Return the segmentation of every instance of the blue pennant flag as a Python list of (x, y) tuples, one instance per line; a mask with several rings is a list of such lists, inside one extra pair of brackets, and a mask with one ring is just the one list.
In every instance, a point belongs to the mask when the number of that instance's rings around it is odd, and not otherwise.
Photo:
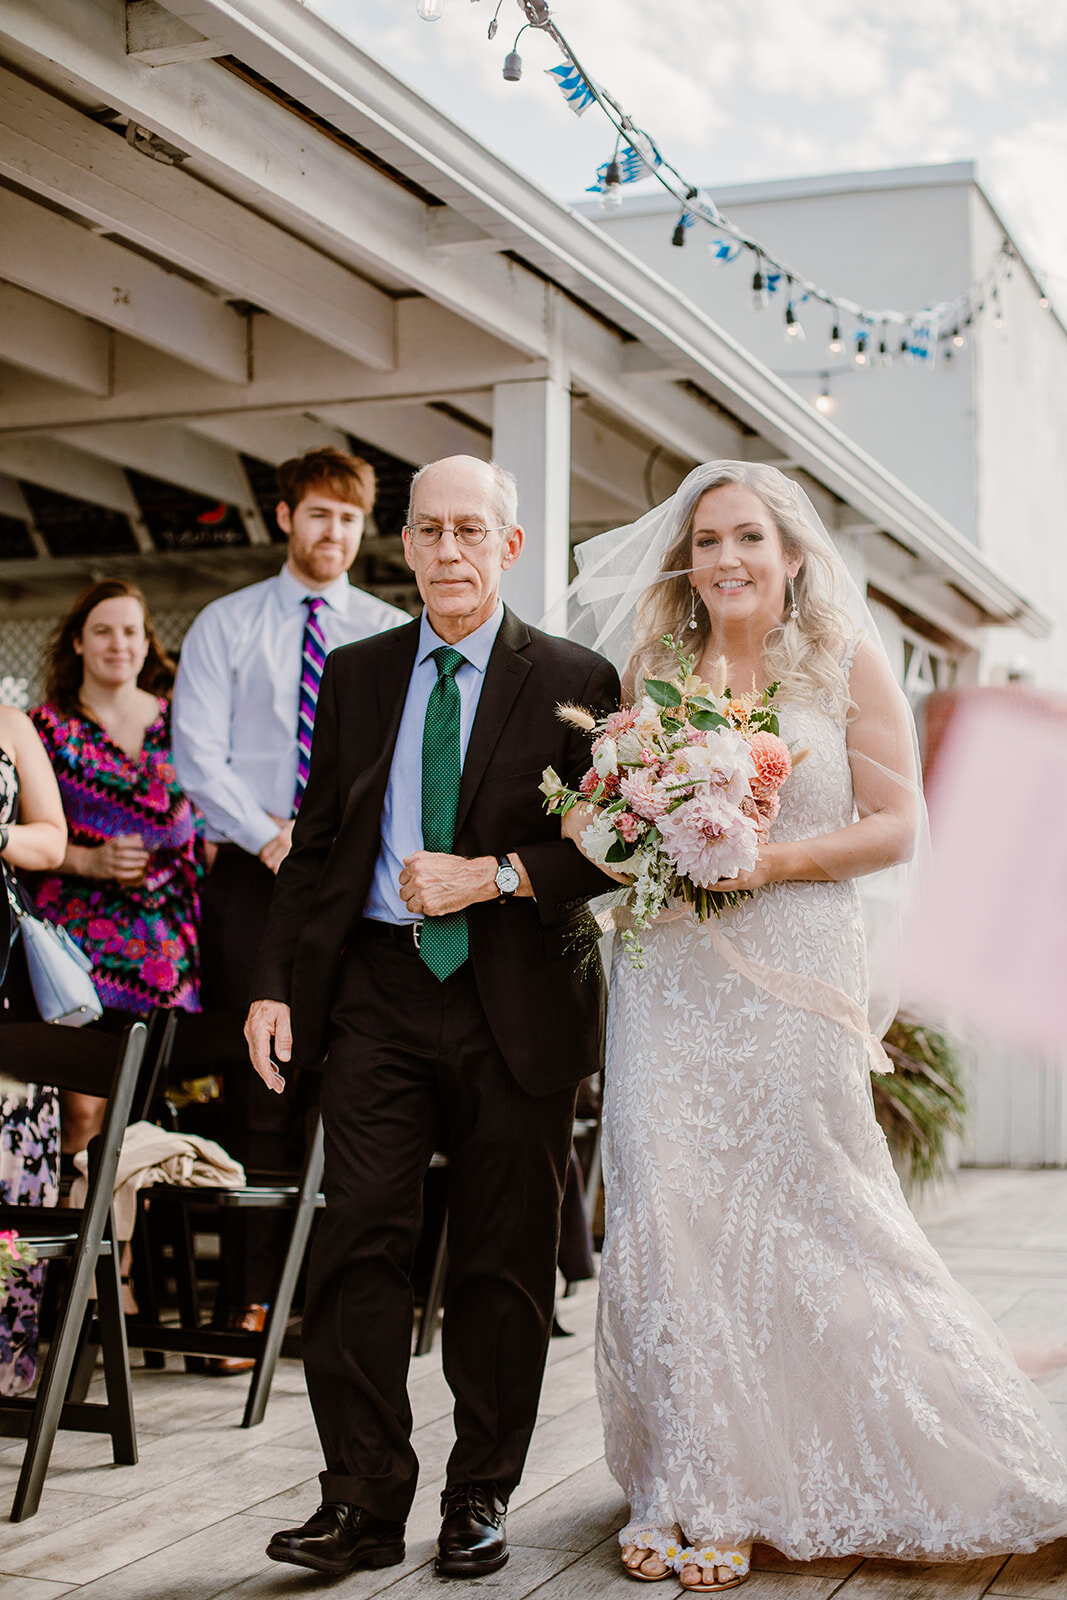
[[(619, 169), (619, 182), (624, 184), (638, 181), (648, 173), (650, 164), (642, 154), (630, 145), (626, 145), (615, 159)], [(588, 187), (586, 192), (595, 193), (603, 193), (610, 161), (600, 165), (597, 170), (597, 183)], [(654, 159), (651, 164), (658, 167), (662, 160), (652, 146)]]
[(767, 269), (763, 272), (764, 288), (769, 295), (773, 295), (777, 291), (782, 279), (782, 272), (773, 270)]
[(557, 84), (571, 108), (579, 116), (594, 102), (596, 97), (589, 85), (573, 64), (568, 62), (547, 70), (547, 74), (556, 78)]
[(741, 254), (743, 247), (740, 243), (720, 239), (713, 242), (709, 247), (712, 258), (722, 265), (728, 264), (736, 259)]

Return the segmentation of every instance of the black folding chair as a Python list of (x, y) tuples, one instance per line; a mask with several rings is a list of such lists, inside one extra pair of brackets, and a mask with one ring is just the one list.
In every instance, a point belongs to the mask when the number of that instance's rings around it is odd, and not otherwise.
[[(0, 1205), (0, 1230), (15, 1230), (41, 1260), (67, 1260), (72, 1264), (35, 1396), (0, 1397), (0, 1436), (28, 1438), (10, 1518), (15, 1523), (37, 1512), (57, 1429), (110, 1434), (115, 1464), (136, 1464), (137, 1451), (121, 1293), (119, 1247), (115, 1238), (112, 1198), (117, 1165), (141, 1067), (146, 1031), (142, 1023), (132, 1023), (121, 1037), (39, 1023), (3, 1026), (0, 1035), (6, 1058), (24, 1078), (35, 1083), (108, 1098), (102, 1133), (89, 1146), (87, 1201), (77, 1210), (21, 1205)], [(107, 1401), (90, 1403), (68, 1397), (78, 1350), (91, 1315), (95, 1276), (101, 1341)]]

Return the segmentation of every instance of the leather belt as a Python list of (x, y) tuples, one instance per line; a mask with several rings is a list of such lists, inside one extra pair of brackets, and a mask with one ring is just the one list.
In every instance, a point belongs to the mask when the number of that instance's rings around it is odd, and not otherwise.
[(388, 942), (414, 954), (418, 953), (421, 930), (421, 922), (406, 924), (393, 924), (370, 918), (363, 918), (359, 924), (360, 936), (380, 941)]

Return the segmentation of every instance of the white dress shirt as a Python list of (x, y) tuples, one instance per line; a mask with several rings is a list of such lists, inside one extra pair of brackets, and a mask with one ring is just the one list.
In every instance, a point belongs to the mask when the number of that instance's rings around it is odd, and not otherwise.
[(326, 603), (318, 613), (329, 650), (409, 622), (408, 614), (351, 585), (344, 573), (323, 591), (310, 590), (285, 566), (277, 576), (218, 599), (201, 611), (183, 642), (173, 703), (173, 753), (177, 780), (206, 817), (208, 839), (233, 842), (255, 855), (279, 832), (275, 818), (287, 819), (292, 814), (298, 764), (297, 725), (307, 596), (317, 592)]
[[(439, 674), (431, 653), (446, 643), (435, 632), (423, 611), (418, 648), (395, 745), (382, 815), (380, 848), (363, 914), (370, 919), (403, 925), (421, 920), (406, 907), (398, 887), (404, 858), (424, 848), (422, 832), (422, 747), (427, 706)], [(500, 602), (491, 617), (453, 647), (466, 658), (454, 675), (460, 694), (460, 763), (462, 769), (489, 659), (505, 612)]]

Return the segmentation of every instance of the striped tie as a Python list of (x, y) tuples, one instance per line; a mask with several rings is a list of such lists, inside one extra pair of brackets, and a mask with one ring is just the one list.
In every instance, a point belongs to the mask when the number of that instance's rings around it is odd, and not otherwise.
[(322, 672), (327, 652), (326, 639), (318, 614), (326, 602), (321, 596), (306, 596), (303, 603), (307, 608), (307, 617), (303, 634), (297, 739), (298, 743), (298, 765), (293, 814), (297, 812), (308, 778), (314, 719)]

